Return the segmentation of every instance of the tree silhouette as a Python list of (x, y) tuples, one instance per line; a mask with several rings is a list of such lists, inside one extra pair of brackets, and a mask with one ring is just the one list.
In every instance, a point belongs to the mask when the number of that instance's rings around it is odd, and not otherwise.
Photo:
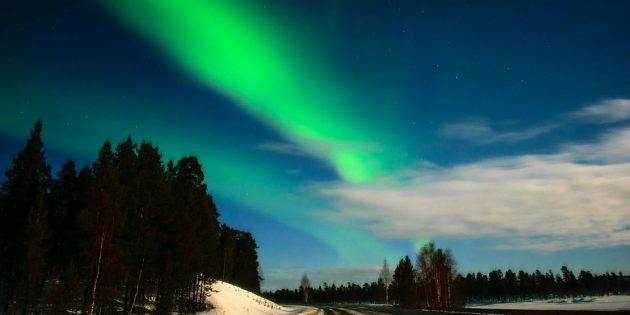
[(407, 255), (405, 258), (400, 260), (394, 272), (392, 284), (392, 287), (397, 298), (399, 304), (403, 306), (412, 306), (417, 304), (416, 297), (415, 278), (412, 264), (410, 259)]
[(436, 247), (433, 242), (429, 242), (422, 247), (419, 252), (417, 258), (418, 278), (424, 292), (427, 306), (431, 306), (448, 307), (453, 305), (453, 279), (456, 275), (455, 268), (455, 261), (449, 249), (444, 250)]
[[(113, 297), (115, 283), (117, 278), (125, 274), (120, 260), (122, 255), (119, 243), (115, 237), (121, 226), (120, 222), (123, 218), (121, 203), (123, 193), (119, 185), (118, 170), (115, 165), (113, 153), (110, 142), (106, 141), (99, 152), (97, 161), (93, 164), (94, 180), (91, 192), (91, 202), (88, 208), (90, 220), (92, 225), (91, 244), (91, 256), (92, 274), (89, 281), (91, 298), (87, 310), (87, 314), (93, 314), (96, 307), (105, 307), (105, 301), (110, 301)], [(100, 301), (97, 301), (97, 291), (98, 295)], [(102, 286), (99, 292), (99, 285)]]
[(230, 228), (219, 228), (218, 211), (205, 183), (201, 165), (195, 157), (185, 157), (175, 163), (170, 162), (165, 166), (157, 147), (145, 142), (138, 147), (130, 137), (112, 149), (112, 145), (106, 141), (91, 167), (84, 167), (77, 173), (76, 165), (70, 161), (64, 164), (54, 180), (50, 176), (50, 169), (45, 160), (41, 137), (42, 123), (38, 120), (24, 148), (17, 154), (0, 187), (0, 307), (0, 313), (74, 313), (103, 314), (148, 312), (151, 305), (155, 314), (191, 313), (203, 310), (206, 296), (206, 285), (219, 277), (220, 271), (231, 270), (234, 281), (254, 291), (259, 291), (261, 280), (255, 238), (249, 233), (234, 230), (233, 242), (222, 243), (226, 256), (220, 250), (219, 232)]
[(42, 123), (39, 119), (31, 131), (30, 136), (23, 150), (19, 152), (13, 160), (12, 168), (5, 173), (6, 181), (1, 185), (0, 202), (0, 263), (2, 267), (0, 273), (0, 295), (2, 299), (0, 312), (7, 312), (13, 300), (19, 302), (13, 307), (23, 314), (31, 311), (31, 305), (39, 295), (43, 287), (43, 273), (45, 251), (43, 247), (44, 238), (47, 232), (47, 208), (45, 200), (50, 186), (50, 167), (45, 160), (42, 140), (41, 139)]
[(310, 281), (306, 273), (303, 275), (301, 279), (300, 286), (303, 292), (304, 302), (304, 303), (308, 303), (309, 295)]
[(390, 270), (386, 259), (384, 259), (383, 265), (380, 272), (378, 281), (379, 280), (381, 282), (384, 287), (385, 291), (385, 303), (389, 305), (389, 286), (392, 282), (392, 278)]

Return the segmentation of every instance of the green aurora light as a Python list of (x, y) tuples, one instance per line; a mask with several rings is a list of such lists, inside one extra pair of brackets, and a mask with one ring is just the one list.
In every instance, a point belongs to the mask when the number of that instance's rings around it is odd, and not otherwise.
[[(104, 91), (85, 89), (63, 96), (55, 95), (55, 89), (70, 90), (79, 83), (71, 80), (68, 86), (30, 85), (39, 92), (30, 96), (28, 111), (23, 109), (21, 100), (25, 92), (18, 89), (4, 95), (5, 115), (0, 115), (0, 132), (17, 139), (25, 139), (36, 118), (44, 118), (44, 137), (45, 147), (93, 160), (102, 142), (109, 138), (115, 145), (131, 134), (136, 141), (142, 139), (152, 142), (160, 148), (165, 160), (171, 159), (176, 160), (187, 155), (195, 155), (201, 161), (210, 193), (219, 197), (309, 234), (331, 247), (338, 255), (338, 264), (350, 264), (365, 260), (370, 251), (376, 250), (390, 257), (395, 257), (394, 251), (370, 234), (343, 226), (331, 225), (314, 206), (322, 203), (300, 193), (301, 185), (298, 178), (284, 175), (287, 167), (274, 163), (260, 163), (261, 154), (244, 154), (241, 148), (230, 141), (230, 131), (217, 129), (207, 133), (194, 133), (188, 128), (181, 128), (174, 119), (169, 105), (161, 104), (158, 99), (149, 104), (143, 99), (127, 99), (130, 104), (146, 104), (142, 106), (119, 107), (117, 101), (108, 97)], [(58, 111), (58, 104), (64, 104), (64, 111)]]
[(155, 0), (151, 1), (104, 1), (106, 5), (118, 16), (155, 42), (191, 74), (207, 85), (230, 97), (238, 105), (282, 134), (286, 139), (299, 145), (304, 151), (328, 162), (344, 180), (352, 182), (364, 182), (400, 166), (400, 155), (395, 148), (404, 148), (400, 138), (393, 135), (394, 128), (388, 128), (387, 124), (368, 119), (368, 107), (366, 101), (352, 94), (353, 89), (339, 81), (322, 60), (315, 46), (285, 29), (291, 29), (290, 25), (282, 25), (278, 19), (271, 19), (249, 9), (247, 5), (238, 1), (216, 1), (194, 0), (184, 1)]

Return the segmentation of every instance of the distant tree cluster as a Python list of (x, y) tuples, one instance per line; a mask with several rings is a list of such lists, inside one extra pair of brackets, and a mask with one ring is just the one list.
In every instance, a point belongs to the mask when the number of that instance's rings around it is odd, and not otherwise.
[(176, 163), (169, 161), (165, 166), (158, 148), (146, 142), (137, 145), (130, 138), (113, 148), (108, 141), (102, 146), (94, 163), (79, 170), (71, 160), (63, 165), (56, 178), (51, 177), (51, 168), (46, 162), (41, 138), (42, 124), (38, 120), (24, 149), (18, 153), (0, 188), (0, 313), (43, 313), (80, 312), (84, 314), (104, 314), (141, 312), (152, 308), (154, 313), (166, 314), (172, 311), (191, 312), (204, 308), (206, 284), (221, 277), (256, 291), (260, 286), (255, 240), (250, 234), (219, 225), (217, 208), (207, 190), (201, 166), (195, 157), (184, 157)]
[(465, 277), (459, 276), (458, 281), (463, 282), (467, 301), (471, 302), (483, 300), (508, 301), (541, 298), (589, 296), (630, 293), (630, 278), (620, 273), (610, 273), (594, 274), (589, 271), (581, 270), (577, 276), (567, 266), (561, 266), (560, 273), (555, 274), (550, 270), (544, 273), (538, 270), (532, 273), (520, 270), (516, 272), (509, 269), (504, 272), (500, 269), (491, 271), (487, 274), (478, 273), (474, 274), (468, 273)]
[(418, 264), (415, 269), (410, 258), (406, 257), (399, 262), (392, 276), (386, 260), (380, 271), (377, 281), (360, 285), (353, 283), (338, 286), (334, 284), (330, 285), (326, 283), (316, 288), (305, 286), (304, 275), (299, 289), (281, 289), (274, 292), (265, 292), (264, 296), (272, 300), (284, 303), (304, 303), (305, 291), (308, 292), (308, 302), (316, 303), (392, 303), (404, 306), (426, 305), (433, 306), (449, 306), (454, 305), (453, 296), (456, 289), (453, 283), (455, 272), (455, 262), (449, 251), (436, 248), (433, 243), (429, 243), (418, 253)]
[[(336, 284), (329, 285), (325, 283), (315, 288), (310, 286), (303, 287), (300, 283), (300, 287), (296, 289), (282, 289), (272, 292), (264, 292), (262, 296), (279, 303), (338, 303), (384, 303), (385, 299), (385, 290), (382, 283), (373, 282), (369, 284), (365, 283), (363, 286), (352, 283), (337, 286)], [(308, 295), (308, 300), (305, 299)]]
[(456, 265), (455, 261), (450, 251), (436, 247), (434, 243), (430, 242), (422, 247), (416, 257), (416, 265), (415, 270), (409, 257), (401, 259), (394, 273), (391, 291), (392, 293), (392, 301), (396, 304), (407, 307), (421, 305), (429, 307), (438, 307), (443, 308), (461, 305), (460, 292), (458, 285), (454, 282), (457, 273), (455, 269)]
[(303, 303), (304, 290), (309, 290), (309, 303), (390, 303), (405, 307), (425, 307), (441, 309), (460, 306), (465, 304), (482, 300), (509, 301), (526, 299), (618, 294), (630, 292), (630, 278), (619, 273), (606, 273), (598, 275), (582, 270), (577, 276), (566, 266), (562, 267), (558, 275), (550, 271), (544, 274), (537, 270), (533, 273), (495, 270), (486, 275), (481, 273), (462, 275), (456, 272), (456, 263), (450, 250), (438, 248), (432, 242), (423, 246), (417, 254), (415, 268), (409, 256), (401, 259), (395, 269), (389, 287), (389, 266), (384, 262), (377, 281), (361, 285), (350, 283), (340, 286), (324, 284), (315, 288), (302, 286), (295, 290), (285, 289), (263, 293), (267, 298), (284, 303)]

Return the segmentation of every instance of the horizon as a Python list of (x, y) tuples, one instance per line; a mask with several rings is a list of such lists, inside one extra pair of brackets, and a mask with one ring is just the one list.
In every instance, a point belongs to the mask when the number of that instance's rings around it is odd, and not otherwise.
[[(487, 272), (496, 269), (558, 271), (563, 264), (574, 270), (630, 273), (630, 73), (629, 2), (560, 1), (543, 4), (518, 1), (332, 2), (211, 1), (193, 0), (185, 3), (33, 1), (7, 5), (7, 17), (0, 22), (0, 57), (3, 113), (0, 117), (0, 169), (4, 172), (24, 144), (35, 119), (42, 118), (45, 154), (55, 173), (66, 160), (74, 160), (79, 166), (91, 164), (105, 139), (117, 143), (130, 136), (137, 142), (147, 140), (159, 148), (165, 161), (193, 154), (201, 161), (208, 190), (218, 207), (220, 221), (255, 235), (265, 291), (299, 287), (300, 276), (307, 272), (313, 285), (375, 282), (384, 258), (392, 268), (405, 255), (414, 261), (418, 248), (430, 241), (452, 250), (459, 272)], [(154, 20), (169, 21), (168, 28)]]

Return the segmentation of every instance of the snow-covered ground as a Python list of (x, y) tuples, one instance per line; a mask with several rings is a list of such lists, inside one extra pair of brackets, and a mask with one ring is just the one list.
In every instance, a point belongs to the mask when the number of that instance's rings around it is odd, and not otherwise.
[(208, 303), (212, 304), (216, 308), (199, 314), (202, 315), (295, 315), (299, 314), (310, 315), (314, 315), (318, 314), (318, 310), (314, 308), (299, 306), (282, 306), (250, 292), (225, 282), (217, 281), (212, 286), (213, 291), (207, 299)]
[[(296, 306), (282, 306), (250, 292), (225, 282), (217, 281), (212, 286), (213, 291), (207, 299), (208, 303), (212, 304), (215, 308), (206, 312), (200, 313), (198, 315), (313, 315), (323, 315), (323, 311), (312, 307)], [(621, 295), (619, 296), (608, 296), (596, 297), (543, 300), (538, 300), (514, 303), (506, 303), (475, 305), (470, 305), (467, 307), (476, 308), (503, 309), (561, 310), (630, 310), (630, 295)]]
[(630, 310), (630, 295), (619, 295), (617, 296), (608, 296), (577, 298), (559, 299), (543, 300), (537, 300), (514, 303), (503, 303), (468, 306), (474, 308), (503, 309), (520, 309), (543, 310)]

